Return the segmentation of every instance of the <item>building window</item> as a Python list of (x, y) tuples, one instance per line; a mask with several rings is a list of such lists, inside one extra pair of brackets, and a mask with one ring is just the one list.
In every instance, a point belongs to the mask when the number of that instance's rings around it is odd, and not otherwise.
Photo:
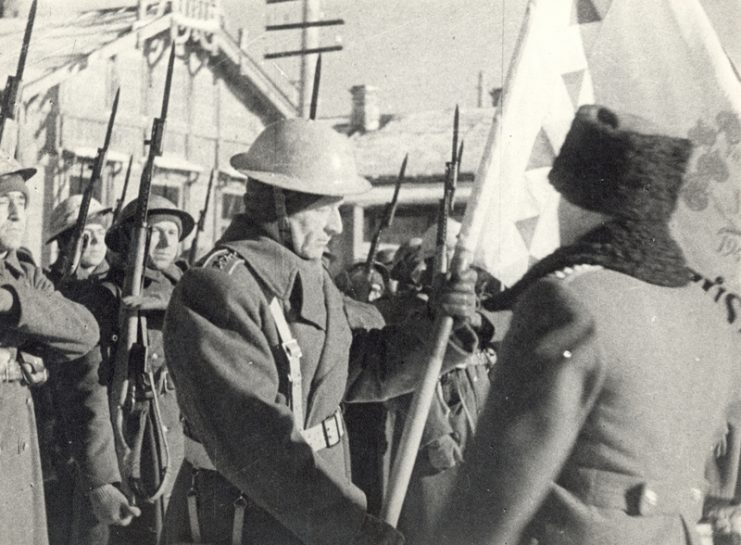
[(182, 208), (181, 187), (174, 185), (168, 185), (152, 184), (152, 194), (164, 197), (180, 208)]
[(218, 223), (216, 232), (223, 234), (234, 216), (245, 211), (245, 207), (243, 199), (245, 189), (243, 181), (238, 181), (230, 178), (226, 178), (227, 181), (220, 187), (219, 204), (220, 209), (217, 218)]

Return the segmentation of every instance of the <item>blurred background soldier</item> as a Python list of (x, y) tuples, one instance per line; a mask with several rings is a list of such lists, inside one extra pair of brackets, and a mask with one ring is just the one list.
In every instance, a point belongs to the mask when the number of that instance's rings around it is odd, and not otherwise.
[(357, 301), (372, 303), (386, 295), (390, 292), (389, 275), (387, 267), (379, 262), (374, 262), (370, 273), (367, 272), (365, 262), (359, 262), (352, 265), (335, 277), (335, 283), (340, 290), (347, 295)]
[[(429, 318), (396, 328), (351, 330), (345, 301), (320, 262), (332, 237), (343, 231), (339, 208), (344, 196), (368, 191), (370, 184), (358, 176), (349, 139), (318, 123), (294, 118), (267, 126), (247, 152), (232, 157), (232, 165), (247, 176), (246, 213), (236, 216), (220, 242), (199, 267), (188, 270), (175, 291), (168, 310), (165, 333), (166, 349), (187, 423), (186, 456), (191, 468), (182, 471), (174, 498), (182, 499), (182, 518), (172, 522), (179, 530), (191, 526), (178, 537), (195, 541), (268, 545), (402, 544), (400, 533), (367, 513), (364, 493), (351, 483), (345, 428), (339, 404), (345, 399), (373, 401), (412, 390), (423, 368), (422, 347), (431, 323)], [(475, 275), (469, 274), (440, 290), (436, 309), (461, 319), (449, 345), (451, 366), (467, 357), (476, 346), (477, 337), (466, 321), (475, 308)]]
[(0, 336), (0, 466), (2, 473), (0, 480), (0, 526), (4, 543), (42, 545), (47, 543), (47, 527), (37, 433), (32, 400), (28, 387), (45, 382), (47, 374), (44, 364), (68, 362), (86, 354), (97, 343), (98, 329), (92, 316), (83, 307), (68, 300), (54, 290), (52, 283), (30, 261), (18, 259), (16, 252), (20, 246), (26, 229), (28, 194), (25, 182), (35, 173), (35, 169), (22, 168), (16, 161), (3, 157), (0, 161), (0, 319), (2, 326)]
[[(165, 310), (173, 289), (183, 272), (173, 264), (179, 253), (180, 242), (193, 230), (194, 219), (164, 197), (152, 195), (147, 217), (151, 230), (141, 297), (121, 298), (125, 270), (114, 263), (104, 280), (91, 288), (84, 300), (100, 323), (101, 340), (97, 358), (86, 358), (86, 369), (74, 377), (67, 378), (70, 395), (64, 405), (66, 424), (80, 470), (83, 494), (76, 506), (72, 543), (120, 543), (155, 544), (161, 535), (162, 523), (174, 481), (183, 459), (182, 425), (173, 382), (168, 373), (163, 347), (162, 332)], [(137, 309), (146, 317), (147, 365), (153, 369), (154, 383), (150, 386), (157, 391), (167, 447), (168, 469), (162, 501), (133, 506), (121, 490), (120, 482), (127, 475), (119, 467), (114, 444), (107, 390), (112, 377), (121, 305)], [(125, 207), (105, 238), (108, 248), (122, 256), (127, 256), (137, 201), (132, 201)], [(155, 464), (155, 454), (144, 448), (134, 452), (133, 466), (140, 468), (144, 488), (155, 486), (150, 480)], [(127, 428), (133, 433), (142, 432), (141, 427), (133, 425)], [(108, 537), (107, 525), (112, 525)]]
[[(472, 355), (441, 376), (425, 427), (419, 451), (398, 525), (409, 545), (424, 545), (435, 542), (434, 530), (443, 507), (453, 488), (460, 465), (465, 459), (465, 452), (469, 439), (474, 433), (490, 387), (489, 373), (497, 358), (492, 345), (483, 345)], [(419, 319), (428, 312), (429, 299), (433, 292), (433, 275), (438, 225), (432, 225), (423, 235), (417, 256), (400, 257), (399, 263), (406, 258), (405, 269), (409, 271), (397, 294), (384, 301), (381, 307), (390, 320), (406, 312), (407, 317)], [(387, 401), (388, 418), (387, 429), (389, 447), (385, 466), (387, 473), (396, 455), (411, 402), (411, 394)], [(445, 251), (450, 259), (453, 255), (461, 224), (448, 218)], [(491, 317), (476, 313), (477, 329), (488, 331), (485, 337), (494, 340), (494, 330)], [(476, 280), (480, 288), (490, 288), (489, 284)], [(487, 293), (477, 292), (477, 297), (487, 297)], [(482, 271), (481, 278), (491, 277)]]
[(499, 354), (497, 377), (447, 516), (441, 520), (441, 541), (446, 544), (522, 543), (559, 544), (699, 544), (695, 526), (701, 516), (706, 486), (704, 467), (724, 426), (727, 409), (739, 396), (741, 337), (726, 321), (726, 309), (694, 283), (680, 247), (671, 236), (668, 223), (675, 209), (692, 146), (688, 140), (669, 137), (643, 120), (595, 106), (580, 107), (548, 178), (561, 196), (559, 212), (561, 247), (536, 265), (496, 303), (514, 309), (514, 317)]
[[(109, 227), (111, 208), (104, 208), (96, 199), (92, 198), (90, 204), (88, 215), (83, 234), (86, 240), (80, 260), (79, 265), (75, 271), (75, 279), (86, 279), (91, 276), (96, 279), (100, 279), (107, 274), (109, 267), (106, 259), (107, 249), (105, 242), (105, 236)], [(56, 241), (58, 250), (57, 259), (50, 267), (46, 274), (57, 287), (64, 273), (62, 269), (62, 254), (69, 249), (82, 200), (82, 195), (77, 194), (67, 198), (52, 211), (47, 245)]]
[[(33, 390), (43, 467), (50, 541), (51, 545), (64, 545), (68, 543), (73, 515), (73, 498), (75, 478), (74, 464), (62, 423), (57, 417), (59, 412), (59, 396), (54, 394), (59, 384), (59, 366), (50, 366), (50, 380), (44, 385)], [(85, 285), (99, 280), (106, 275), (109, 269), (106, 259), (107, 248), (104, 241), (110, 219), (111, 208), (104, 208), (95, 198), (91, 200), (83, 235), (87, 239), (73, 277), (62, 281), (64, 275), (63, 266), (65, 252), (72, 251), (71, 245), (83, 195), (73, 195), (63, 201), (52, 211), (47, 244), (57, 243), (57, 259), (45, 273), (57, 289), (74, 301), (78, 301), (80, 292), (85, 290)], [(76, 372), (76, 368), (61, 370), (62, 374)]]

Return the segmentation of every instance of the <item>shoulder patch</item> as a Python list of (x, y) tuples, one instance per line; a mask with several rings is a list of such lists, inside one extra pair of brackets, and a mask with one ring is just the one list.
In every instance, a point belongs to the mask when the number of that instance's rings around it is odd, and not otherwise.
[(201, 265), (202, 268), (212, 268), (223, 271), (228, 275), (231, 275), (238, 265), (243, 264), (244, 260), (239, 254), (232, 250), (227, 248), (222, 248), (216, 250), (205, 259)]
[(549, 278), (555, 278), (563, 281), (568, 282), (582, 275), (602, 269), (603, 267), (598, 265), (584, 264), (578, 264), (573, 266), (564, 268), (557, 271), (553, 272), (548, 275)]

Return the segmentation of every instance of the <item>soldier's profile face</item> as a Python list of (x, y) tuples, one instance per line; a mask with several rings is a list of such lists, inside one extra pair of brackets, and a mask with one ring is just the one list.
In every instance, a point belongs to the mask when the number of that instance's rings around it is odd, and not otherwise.
[(302, 258), (312, 260), (321, 259), (324, 253), (328, 251), (328, 246), (332, 237), (341, 233), (343, 228), (339, 210), (343, 198), (335, 197), (324, 197), (309, 207), (293, 214), (288, 217), (294, 252)]
[(26, 197), (21, 191), (10, 191), (0, 197), (0, 231), (0, 252), (5, 252), (18, 249), (21, 245), (25, 231), (27, 218), (26, 213)]
[(179, 247), (179, 240), (180, 230), (178, 225), (174, 221), (164, 220), (156, 222), (152, 226), (152, 233), (149, 245), (149, 253), (148, 258), (149, 266), (157, 270), (163, 270), (170, 266), (174, 261), (177, 255)]
[(99, 224), (86, 224), (83, 235), (87, 237), (87, 244), (81, 258), (80, 263), (82, 267), (89, 268), (97, 267), (104, 259), (106, 255), (107, 248), (105, 244), (105, 240), (106, 228)]

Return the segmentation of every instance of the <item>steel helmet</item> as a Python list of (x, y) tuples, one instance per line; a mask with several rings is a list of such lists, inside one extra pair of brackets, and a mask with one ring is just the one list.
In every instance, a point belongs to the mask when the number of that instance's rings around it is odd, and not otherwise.
[(246, 153), (240, 153), (230, 158), (232, 167), (249, 177), (268, 185), (292, 191), (338, 197), (363, 193), (371, 189), (370, 182), (358, 175), (350, 140), (330, 128), (315, 121), (303, 119), (288, 119), (279, 121), (265, 128)]
[[(46, 244), (49, 244), (66, 231), (73, 228), (76, 223), (82, 201), (82, 194), (77, 194), (69, 197), (56, 206), (51, 214), (49, 232), (49, 237)], [(111, 207), (105, 208), (95, 198), (91, 198), (88, 214), (88, 222), (93, 219), (98, 218), (111, 212)]]
[[(149, 200), (148, 217), (155, 215), (171, 215), (177, 217), (182, 225), (182, 229), (180, 233), (179, 240), (181, 241), (189, 235), (195, 226), (195, 219), (187, 212), (180, 209), (168, 199), (159, 195), (151, 195)], [(106, 244), (111, 251), (119, 252), (123, 248), (125, 243), (121, 235), (122, 227), (132, 221), (136, 212), (138, 200), (134, 199), (123, 208), (113, 227), (107, 232), (105, 240)]]
[(13, 158), (6, 155), (0, 152), (0, 177), (9, 176), (14, 174), (20, 176), (25, 181), (31, 178), (37, 172), (37, 168), (26, 168)]

